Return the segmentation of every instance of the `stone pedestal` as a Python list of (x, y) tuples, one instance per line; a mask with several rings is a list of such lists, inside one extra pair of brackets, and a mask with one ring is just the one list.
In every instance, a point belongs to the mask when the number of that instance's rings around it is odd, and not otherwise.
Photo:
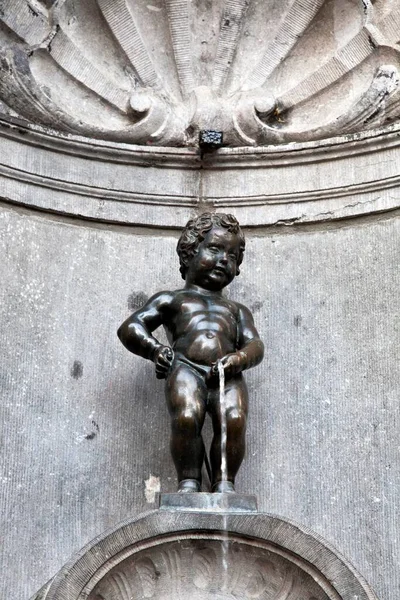
[(159, 506), (160, 510), (178, 510), (200, 512), (210, 512), (217, 513), (221, 512), (238, 513), (253, 513), (257, 512), (257, 500), (255, 496), (237, 494), (215, 493), (168, 493), (159, 495)]

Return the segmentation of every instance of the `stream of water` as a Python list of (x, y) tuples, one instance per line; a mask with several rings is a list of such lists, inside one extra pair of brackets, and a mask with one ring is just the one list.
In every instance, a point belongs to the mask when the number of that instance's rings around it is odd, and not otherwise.
[[(225, 387), (225, 379), (224, 368), (222, 362), (218, 360), (219, 388), (220, 411), (221, 423), (221, 481), (227, 481), (227, 456), (226, 452), (227, 448), (227, 429), (226, 410)], [(227, 526), (227, 516), (226, 512), (223, 516), (223, 529), (222, 552), (222, 568), (223, 574), (222, 591), (227, 592), (229, 588), (228, 569), (228, 556), (229, 544)]]
[(227, 481), (227, 458), (226, 454), (227, 442), (227, 429), (226, 414), (225, 391), (225, 381), (224, 368), (222, 362), (218, 360), (219, 386), (220, 412), (221, 414), (221, 481)]

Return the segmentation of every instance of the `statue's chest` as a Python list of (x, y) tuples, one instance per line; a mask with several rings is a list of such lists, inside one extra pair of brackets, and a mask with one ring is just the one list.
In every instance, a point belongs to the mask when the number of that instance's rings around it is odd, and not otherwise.
[(211, 327), (216, 326), (231, 329), (236, 329), (236, 319), (230, 306), (223, 302), (215, 301), (207, 299), (191, 299), (182, 302), (176, 315), (176, 324), (179, 328), (184, 327), (209, 325)]

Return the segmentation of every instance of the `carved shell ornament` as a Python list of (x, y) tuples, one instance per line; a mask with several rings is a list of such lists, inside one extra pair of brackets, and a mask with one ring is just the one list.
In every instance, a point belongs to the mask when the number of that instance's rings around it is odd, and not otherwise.
[(197, 146), (200, 129), (222, 130), (224, 146), (266, 145), (318, 139), (377, 128), (400, 117), (400, 93), (398, 72), (400, 44), (400, 0), (26, 0), (0, 0), (0, 110), (4, 118), (20, 118), (53, 130), (110, 140), (165, 146)]

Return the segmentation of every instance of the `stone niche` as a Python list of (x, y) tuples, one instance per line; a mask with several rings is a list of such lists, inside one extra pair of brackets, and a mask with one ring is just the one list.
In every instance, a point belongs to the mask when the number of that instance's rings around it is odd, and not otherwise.
[(222, 599), (299, 600), (377, 600), (367, 585), (347, 562), (315, 535), (287, 521), (265, 514), (226, 514), (160, 510), (133, 521), (126, 522), (94, 541), (66, 565), (50, 584), (31, 600), (142, 600), (149, 597), (161, 600), (191, 598), (195, 600)]
[[(353, 569), (308, 528), (339, 548), (383, 600), (398, 600), (400, 586), (399, 507), (399, 404), (400, 124), (399, 58), (400, 0), (1, 0), (0, 19), (0, 274), (2, 279), (0, 377), (4, 416), (0, 421), (3, 469), (0, 475), (2, 530), (0, 597), (25, 600), (60, 572), (36, 597), (48, 600), (115, 600), (176, 594), (167, 585), (182, 585), (182, 597), (260, 597), (269, 600), (371, 600), (374, 596)], [(205, 210), (231, 212), (239, 219), (247, 239), (241, 274), (230, 286), (231, 298), (250, 306), (267, 349), (265, 363), (246, 375), (251, 397), (246, 459), (238, 478), (238, 491), (257, 495), (261, 512), (279, 514), (305, 528), (265, 515), (227, 516), (229, 539), (222, 538), (223, 516), (153, 515), (134, 521), (139, 514), (154, 508), (154, 491), (173, 492), (176, 477), (168, 452), (168, 416), (161, 383), (155, 380), (152, 365), (124, 351), (115, 334), (119, 324), (154, 292), (182, 286), (175, 249), (179, 232), (189, 218)], [(197, 143), (204, 128), (223, 132), (222, 148), (202, 153)], [(221, 576), (225, 549), (232, 566), (227, 586)], [(96, 539), (60, 571), (62, 565), (91, 539)], [(130, 520), (108, 535), (101, 533), (130, 516)]]

